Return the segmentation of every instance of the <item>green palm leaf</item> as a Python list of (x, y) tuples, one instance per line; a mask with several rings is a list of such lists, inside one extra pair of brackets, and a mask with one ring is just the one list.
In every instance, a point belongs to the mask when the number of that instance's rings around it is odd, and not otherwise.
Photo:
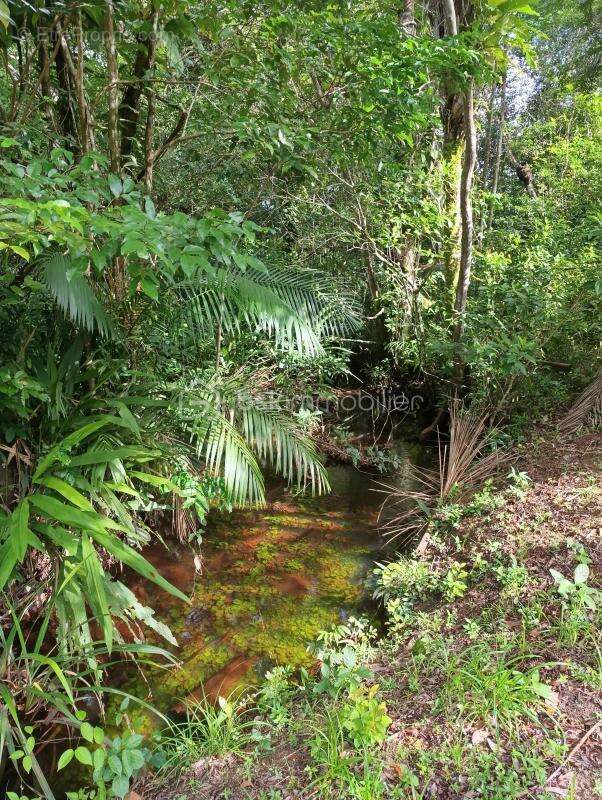
[(223, 474), (226, 486), (234, 502), (264, 502), (264, 483), (258, 460), (267, 462), (290, 483), (295, 482), (300, 489), (308, 487), (315, 492), (324, 492), (328, 487), (327, 475), (313, 442), (303, 434), (293, 416), (272, 407), (253, 395), (253, 376), (239, 374), (226, 378), (217, 376), (201, 390), (184, 387), (177, 404), (190, 434), (196, 441), (198, 454), (204, 458), (210, 470)]
[(262, 330), (281, 347), (294, 347), (300, 351), (312, 354), (321, 353), (320, 335), (346, 335), (357, 328), (357, 317), (352, 306), (328, 294), (326, 288), (314, 273), (306, 271), (295, 273), (278, 267), (265, 272), (250, 268), (243, 272), (231, 268), (221, 271), (218, 279), (203, 284), (189, 282), (179, 284), (174, 290), (181, 300), (181, 306), (193, 330), (207, 332), (220, 325), (224, 332), (234, 333), (244, 325)]
[(60, 254), (56, 254), (43, 263), (42, 276), (45, 283), (54, 298), (56, 303), (73, 322), (91, 332), (96, 328), (101, 335), (105, 336), (109, 335), (111, 328), (109, 320), (102, 306), (86, 278), (74, 269), (68, 258)]

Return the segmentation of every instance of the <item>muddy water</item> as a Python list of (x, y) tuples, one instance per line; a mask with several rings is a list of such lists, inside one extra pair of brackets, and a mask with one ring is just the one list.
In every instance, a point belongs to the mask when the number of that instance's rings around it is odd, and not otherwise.
[[(180, 645), (176, 651), (182, 666), (168, 672), (147, 675), (152, 693), (151, 702), (163, 711), (181, 710), (185, 698), (226, 696), (237, 686), (253, 683), (273, 664), (309, 665), (313, 662), (306, 648), (319, 631), (357, 612), (362, 607), (364, 577), (383, 545), (375, 526), (382, 495), (374, 491), (378, 484), (372, 477), (344, 465), (329, 469), (332, 493), (320, 498), (299, 498), (282, 487), (271, 489), (266, 509), (240, 511), (214, 519), (205, 534), (201, 572), (195, 569), (194, 556), (188, 548), (177, 545), (170, 550), (158, 545), (147, 549), (144, 554), (170, 581), (192, 597), (189, 606), (147, 584), (136, 587), (139, 595), (173, 631)], [(415, 454), (406, 444), (396, 444), (406, 467)], [(404, 465), (394, 480), (404, 483)]]

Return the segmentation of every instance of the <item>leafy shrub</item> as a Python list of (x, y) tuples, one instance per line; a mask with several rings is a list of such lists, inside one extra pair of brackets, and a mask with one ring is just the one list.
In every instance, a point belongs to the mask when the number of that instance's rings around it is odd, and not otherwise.
[(262, 715), (266, 716), (270, 723), (278, 727), (287, 723), (290, 718), (290, 707), (295, 690), (292, 680), (293, 668), (289, 665), (280, 665), (267, 672), (256, 696), (257, 708)]
[(574, 644), (580, 636), (590, 629), (589, 613), (597, 610), (600, 596), (600, 592), (594, 588), (587, 585), (590, 571), (586, 563), (579, 563), (575, 569), (572, 581), (553, 568), (550, 572), (556, 585), (557, 591), (561, 598), (562, 612), (560, 626), (560, 634), (562, 639), (566, 639), (570, 644)]
[(376, 696), (379, 687), (375, 684), (370, 687), (359, 686), (351, 690), (347, 700), (341, 710), (341, 716), (343, 727), (356, 748), (368, 747), (381, 743), (385, 739), (387, 730), (392, 720), (387, 714), (386, 704), (377, 700)]
[(463, 563), (454, 561), (449, 568), (441, 580), (441, 587), (444, 597), (450, 602), (459, 597), (463, 597), (469, 587), (466, 581), (468, 574)]
[(384, 565), (380, 564), (372, 571), (373, 597), (386, 603), (394, 599), (399, 601), (409, 609), (415, 601), (436, 589), (439, 579), (431, 564), (421, 559), (401, 557), (397, 560)]
[(321, 633), (313, 650), (320, 663), (319, 680), (312, 686), (315, 694), (325, 693), (333, 697), (337, 696), (341, 691), (357, 688), (363, 681), (371, 676), (371, 671), (366, 665), (372, 653), (372, 643), (376, 636), (376, 630), (364, 619), (350, 618), (347, 624), (338, 626), (332, 630)]
[(525, 566), (517, 563), (516, 558), (512, 556), (512, 563), (509, 565), (500, 565), (493, 568), (493, 572), (503, 588), (502, 593), (502, 599), (509, 600), (514, 603), (518, 603), (523, 592), (529, 581), (529, 572)]

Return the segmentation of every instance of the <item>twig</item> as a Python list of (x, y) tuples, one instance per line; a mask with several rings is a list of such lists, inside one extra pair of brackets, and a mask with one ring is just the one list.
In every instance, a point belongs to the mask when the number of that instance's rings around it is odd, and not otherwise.
[(576, 753), (580, 750), (597, 729), (602, 725), (602, 719), (600, 719), (588, 730), (571, 750), (563, 762), (547, 779), (544, 785), (545, 786), (551, 783), (560, 773), (565, 766), (567, 766)]

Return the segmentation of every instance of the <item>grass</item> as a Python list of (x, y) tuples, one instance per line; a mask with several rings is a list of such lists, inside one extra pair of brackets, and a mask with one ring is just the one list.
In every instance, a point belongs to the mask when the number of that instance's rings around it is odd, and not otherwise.
[(229, 754), (242, 755), (246, 747), (252, 743), (255, 724), (252, 709), (246, 706), (243, 700), (232, 695), (228, 698), (219, 697), (216, 705), (205, 698), (195, 703), (187, 704), (184, 721), (171, 723), (159, 736), (159, 748), (163, 763), (159, 770), (165, 774), (172, 774), (180, 772), (202, 759)]
[(495, 731), (503, 728), (510, 732), (515, 731), (517, 718), (523, 716), (534, 720), (537, 710), (545, 710), (546, 701), (550, 702), (552, 695), (551, 687), (541, 681), (539, 668), (529, 668), (522, 670), (518, 667), (531, 657), (522, 655), (510, 657), (508, 652), (492, 650), (488, 644), (475, 644), (453, 658), (446, 666), (446, 679), (437, 702), (437, 707), (443, 709), (449, 714), (457, 712), (468, 721), (492, 726)]

